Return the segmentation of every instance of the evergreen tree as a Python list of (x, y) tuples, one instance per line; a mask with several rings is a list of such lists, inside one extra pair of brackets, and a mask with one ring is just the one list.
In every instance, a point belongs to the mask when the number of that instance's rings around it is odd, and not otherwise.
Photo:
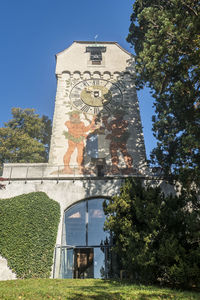
[(171, 180), (176, 179), (183, 182), (186, 187), (190, 187), (192, 181), (199, 185), (200, 175), (200, 68), (200, 1), (196, 0), (136, 0), (133, 6), (133, 13), (131, 17), (131, 24), (127, 41), (134, 46), (136, 54), (136, 59), (137, 87), (141, 88), (147, 85), (151, 90), (153, 94), (156, 114), (153, 118), (153, 131), (158, 141), (157, 146), (153, 151), (152, 156), (154, 162), (162, 167), (166, 176)]
[(37, 162), (46, 162), (48, 158), (48, 154), (51, 132), (51, 121), (45, 116), (40, 117), (36, 114), (34, 109), (29, 109), (13, 108), (12, 111), (13, 118), (5, 124), (5, 127), (0, 128), (0, 164), (7, 163), (7, 162), (14, 163), (21, 163), (28, 162), (26, 163)]
[(104, 208), (107, 218), (104, 229), (112, 231), (114, 242), (114, 250), (118, 256), (121, 269), (125, 269), (129, 274), (130, 278), (137, 282), (151, 284), (156, 283), (169, 284), (175, 286), (189, 287), (199, 284), (200, 272), (200, 204), (195, 194), (187, 195), (183, 190), (179, 197), (170, 195), (165, 197), (158, 187), (150, 187), (144, 188), (139, 180), (128, 179), (122, 187), (120, 195), (112, 198), (109, 203), (104, 202)]

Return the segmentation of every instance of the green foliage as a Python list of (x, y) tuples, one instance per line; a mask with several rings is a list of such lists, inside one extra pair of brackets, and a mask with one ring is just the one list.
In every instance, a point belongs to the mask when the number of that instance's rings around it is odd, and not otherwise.
[(177, 179), (185, 184), (188, 188), (194, 180), (199, 186), (200, 172), (199, 168), (200, 162), (200, 66), (199, 60), (200, 50), (200, 4), (198, 0), (172, 0), (168, 1), (162, 0), (136, 0), (133, 6), (133, 13), (131, 17), (131, 24), (127, 41), (134, 45), (136, 54), (137, 87), (142, 88), (145, 84), (151, 88), (153, 94), (156, 113), (153, 119), (153, 130), (158, 143), (152, 154), (153, 162), (161, 166), (169, 180)]
[(5, 123), (5, 127), (0, 128), (0, 164), (8, 162), (14, 163), (16, 162), (21, 163), (28, 162), (26, 163), (37, 162), (43, 162), (47, 161), (50, 141), (51, 131), (51, 121), (45, 116), (40, 117), (36, 114), (34, 109), (29, 109), (13, 108), (12, 111), (13, 118), (9, 122)]
[(178, 291), (174, 289), (165, 288), (161, 288), (154, 286), (133, 285), (126, 281), (107, 280), (93, 279), (86, 279), (82, 280), (78, 279), (53, 279), (55, 280), (47, 279), (29, 279), (25, 280), (20, 280), (0, 281), (0, 299), (9, 300), (14, 300), (18, 299), (25, 300), (43, 300), (47, 299), (54, 300), (52, 299), (67, 300), (116, 300), (164, 300), (168, 299), (181, 300), (199, 300), (199, 294), (194, 292), (184, 291)]
[(60, 209), (58, 203), (48, 198), (46, 194), (42, 192), (37, 192), (35, 193), (25, 194), (9, 199), (0, 200), (0, 254), (7, 259), (9, 267), (15, 272), (18, 278), (45, 278), (50, 276), (53, 257), (53, 252), (56, 240), (58, 226), (60, 215)]
[(114, 248), (120, 260), (121, 268), (127, 270), (131, 277), (136, 281), (147, 283), (165, 283), (177, 286), (190, 286), (199, 284), (200, 272), (200, 204), (195, 195), (188, 196), (183, 192), (179, 197), (175, 196), (164, 197), (159, 188), (148, 187), (144, 189), (139, 180), (128, 179), (121, 189), (121, 194), (112, 198), (109, 204), (104, 203), (104, 208), (107, 215), (107, 220), (105, 224), (105, 229), (113, 231), (114, 243)]

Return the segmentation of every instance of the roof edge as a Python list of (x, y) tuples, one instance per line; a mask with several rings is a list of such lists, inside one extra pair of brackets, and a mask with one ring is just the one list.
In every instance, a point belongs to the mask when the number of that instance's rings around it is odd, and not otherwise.
[(117, 44), (117, 42), (115, 41), (95, 41), (97, 40), (93, 41), (82, 41), (76, 40), (72, 42), (81, 43), (92, 44), (90, 43), (95, 44)]
[(59, 52), (55, 55), (56, 57), (70, 48), (74, 43), (87, 44), (114, 44), (120, 48), (120, 49), (126, 53), (131, 56), (135, 56), (133, 54), (126, 50), (121, 46), (117, 43), (119, 42), (111, 41), (77, 41), (75, 40), (70, 46), (63, 50)]

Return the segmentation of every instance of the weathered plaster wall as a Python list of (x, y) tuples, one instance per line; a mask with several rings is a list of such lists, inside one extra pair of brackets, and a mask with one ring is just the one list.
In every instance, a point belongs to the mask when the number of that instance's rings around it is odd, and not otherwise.
[(57, 60), (56, 69), (56, 74), (60, 74), (64, 72), (64, 71), (68, 71), (72, 73), (76, 71), (83, 73), (86, 71), (97, 72), (103, 72), (108, 71), (112, 73), (123, 72), (127, 69), (127, 63), (132, 56), (132, 55), (122, 48), (117, 43), (113, 42), (97, 42), (98, 45), (107, 47), (106, 51), (103, 55), (103, 60), (101, 65), (92, 65), (90, 58), (90, 54), (88, 51), (86, 54), (86, 46), (97, 46), (93, 43), (87, 42), (83, 42), (75, 41), (70, 47), (61, 52), (56, 55)]
[[(50, 198), (56, 201), (60, 204), (61, 214), (60, 222), (59, 224), (56, 243), (57, 245), (61, 245), (62, 229), (64, 211), (70, 206), (75, 203), (79, 201), (87, 198), (91, 198), (99, 196), (106, 197), (110, 197), (119, 192), (121, 184), (121, 179), (103, 180), (79, 180), (73, 179), (71, 180), (63, 180), (59, 181), (55, 180), (46, 180), (42, 182), (41, 180), (27, 180), (27, 183), (23, 180), (15, 180), (10, 182), (6, 180), (4, 183), (6, 187), (4, 190), (0, 190), (0, 199), (10, 198), (18, 195), (41, 191), (46, 193)], [(0, 280), (12, 279), (15, 278), (8, 269), (4, 259), (2, 263), (0, 259)]]
[(119, 192), (121, 184), (121, 179), (115, 180), (65, 180), (57, 182), (57, 180), (45, 180), (42, 184), (40, 180), (31, 181), (31, 180), (26, 183), (23, 181), (14, 181), (10, 183), (11, 184), (6, 183), (6, 189), (0, 191), (0, 199), (6, 198), (10, 198), (18, 195), (41, 191), (45, 192), (50, 198), (56, 201), (60, 204), (61, 212), (61, 217), (59, 226), (58, 231), (56, 244), (61, 244), (62, 221), (64, 212), (68, 207), (77, 202), (84, 199), (89, 198), (100, 196), (105, 197), (110, 197)]

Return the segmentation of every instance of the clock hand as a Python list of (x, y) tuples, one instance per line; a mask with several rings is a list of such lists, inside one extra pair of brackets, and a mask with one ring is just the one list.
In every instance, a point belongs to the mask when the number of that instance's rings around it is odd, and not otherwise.
[(106, 102), (108, 101), (104, 98), (100, 97), (99, 98), (102, 103), (102, 105)]

